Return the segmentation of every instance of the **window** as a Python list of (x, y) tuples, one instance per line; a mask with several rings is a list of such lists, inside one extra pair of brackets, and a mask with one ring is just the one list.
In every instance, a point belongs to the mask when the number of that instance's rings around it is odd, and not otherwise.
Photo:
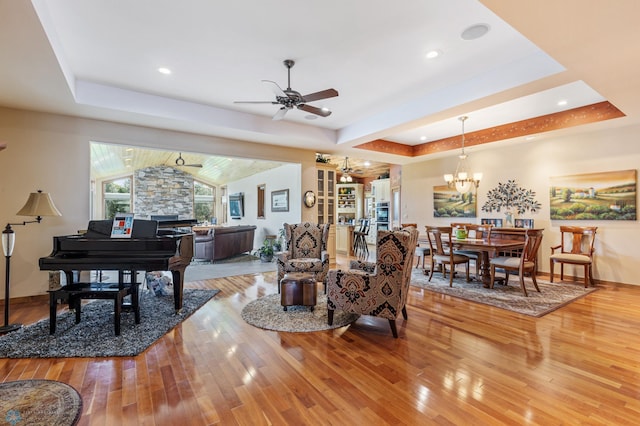
[(194, 212), (195, 218), (199, 223), (212, 221), (215, 216), (215, 187), (194, 180)]
[(103, 210), (105, 219), (113, 219), (116, 213), (124, 213), (131, 212), (132, 199), (131, 198), (131, 187), (132, 177), (126, 177), (103, 182), (103, 197), (104, 203)]

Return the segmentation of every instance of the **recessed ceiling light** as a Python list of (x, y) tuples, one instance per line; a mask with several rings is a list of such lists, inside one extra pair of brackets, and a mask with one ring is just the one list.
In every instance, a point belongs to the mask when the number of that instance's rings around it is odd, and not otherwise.
[(442, 52), (439, 50), (433, 50), (428, 52), (427, 51), (426, 58), (428, 59), (432, 59), (436, 58), (441, 55)]
[(560, 106), (564, 106), (568, 104), (567, 100), (561, 100), (559, 101), (558, 101), (557, 105)]
[(318, 116), (314, 115), (309, 114), (304, 117), (308, 120), (314, 120), (318, 118), (316, 117)]
[(487, 24), (481, 23), (470, 26), (461, 33), (461, 38), (465, 40), (474, 40), (482, 37), (488, 33), (491, 27)]
[(159, 69), (158, 67), (158, 72), (159, 72), (166, 75), (169, 75), (173, 72), (168, 68), (164, 67), (160, 67)]
[(528, 141), (535, 139), (535, 136), (529, 136), (525, 137), (525, 140)]
[(366, 160), (364, 163), (364, 165), (365, 167), (369, 167), (371, 165), (370, 161)]
[(428, 138), (425, 136), (421, 136), (420, 139), (422, 141), (424, 141)]

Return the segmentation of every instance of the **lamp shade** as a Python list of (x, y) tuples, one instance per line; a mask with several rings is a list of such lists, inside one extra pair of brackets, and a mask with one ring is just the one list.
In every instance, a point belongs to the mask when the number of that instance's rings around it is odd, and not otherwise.
[(36, 217), (45, 216), (61, 216), (61, 214), (54, 204), (49, 194), (40, 191), (31, 193), (26, 203), (16, 214), (20, 216), (32, 216)]

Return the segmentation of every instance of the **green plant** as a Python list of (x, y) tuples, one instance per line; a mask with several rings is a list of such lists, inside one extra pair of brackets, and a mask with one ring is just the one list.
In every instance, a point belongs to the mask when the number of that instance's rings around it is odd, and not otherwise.
[(266, 239), (265, 239), (262, 246), (256, 250), (255, 250), (253, 254), (257, 256), (264, 257), (266, 257), (273, 256), (274, 252), (274, 249), (272, 245), (270, 240)]

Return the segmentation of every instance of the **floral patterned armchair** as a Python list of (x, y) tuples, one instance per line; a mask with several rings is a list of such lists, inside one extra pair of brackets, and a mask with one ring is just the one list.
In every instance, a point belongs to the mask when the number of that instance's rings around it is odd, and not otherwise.
[(418, 240), (418, 230), (412, 227), (397, 231), (391, 231), (379, 230), (377, 234), (376, 255), (376, 263), (352, 261), (350, 265), (350, 270), (335, 269), (329, 270), (327, 278), (327, 291), (328, 323), (332, 324), (334, 311), (339, 309), (348, 312), (380, 317), (388, 319), (394, 338), (398, 337), (395, 321), (400, 312), (407, 320), (406, 301), (410, 282), (414, 251)]
[(326, 278), (329, 267), (330, 258), (327, 249), (327, 242), (329, 231), (329, 224), (320, 225), (309, 222), (305, 222), (297, 224), (283, 224), (285, 234), (284, 251), (277, 256), (277, 278), (279, 283), (286, 273), (293, 272), (304, 272), (313, 273), (317, 281), (322, 281), (325, 285), (326, 292)]

